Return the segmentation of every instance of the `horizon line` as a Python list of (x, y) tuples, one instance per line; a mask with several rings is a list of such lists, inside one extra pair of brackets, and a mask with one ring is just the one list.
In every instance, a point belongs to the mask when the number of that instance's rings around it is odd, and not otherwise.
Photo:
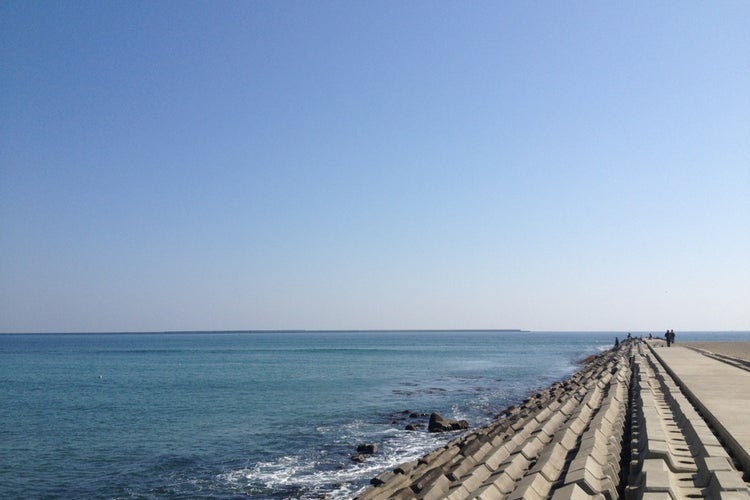
[[(0, 332), (0, 335), (119, 335), (160, 334), (212, 334), (245, 333), (249, 334), (260, 333), (368, 333), (409, 332), (416, 333), (439, 332), (455, 332), (459, 333), (474, 332), (519, 333), (620, 333), (624, 334), (631, 333), (638, 334), (660, 332), (660, 330), (536, 330), (497, 328), (460, 328), (456, 329), (444, 328), (435, 329), (417, 328), (400, 329), (396, 328), (388, 328), (384, 329), (240, 329), (218, 330), (153, 330), (131, 331), (57, 331), (35, 332)], [(680, 330), (684, 333), (739, 333), (750, 332), (750, 330), (732, 329), (728, 330)]]

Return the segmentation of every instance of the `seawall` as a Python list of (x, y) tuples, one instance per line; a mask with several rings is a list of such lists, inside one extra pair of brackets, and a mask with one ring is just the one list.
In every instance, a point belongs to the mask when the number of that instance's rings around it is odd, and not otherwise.
[(661, 498), (750, 498), (750, 489), (744, 477), (739, 448), (724, 445), (727, 436), (713, 434), (717, 424), (700, 416), (707, 411), (687, 399), (694, 396), (657, 355), (661, 343), (630, 340), (620, 344), (619, 348), (603, 353), (569, 378), (534, 394), (517, 407), (509, 407), (496, 421), (461, 436), (418, 460), (403, 464), (376, 477), (358, 499), (482, 499)]

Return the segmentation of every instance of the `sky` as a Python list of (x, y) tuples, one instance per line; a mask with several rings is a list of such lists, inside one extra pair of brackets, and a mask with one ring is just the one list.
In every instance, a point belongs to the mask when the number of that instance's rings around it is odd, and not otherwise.
[(750, 330), (750, 3), (743, 1), (695, 2), (563, 2), (135, 1), (131, 2), (3, 0), (0, 4), (0, 332), (69, 332), (276, 329), (360, 329), (701, 330)]

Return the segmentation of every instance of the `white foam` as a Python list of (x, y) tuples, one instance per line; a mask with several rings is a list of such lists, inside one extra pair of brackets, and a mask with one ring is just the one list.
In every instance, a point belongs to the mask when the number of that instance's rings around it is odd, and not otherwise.
[(218, 481), (229, 483), (236, 488), (263, 488), (273, 491), (295, 488), (304, 491), (301, 498), (319, 498), (322, 492), (329, 498), (351, 498), (355, 492), (363, 488), (367, 481), (384, 470), (395, 467), (402, 463), (419, 458), (429, 451), (440, 446), (455, 436), (403, 431), (392, 428), (381, 430), (382, 440), (378, 454), (369, 457), (362, 463), (339, 464), (339, 469), (322, 453), (317, 457), (304, 457), (300, 455), (288, 455), (272, 461), (259, 462), (251, 466), (218, 475)]
[(274, 461), (266, 462), (258, 462), (254, 466), (237, 470), (219, 475), (220, 479), (233, 484), (239, 484), (244, 482), (251, 483), (258, 483), (270, 489), (273, 489), (291, 484), (305, 467), (305, 465), (298, 456), (284, 456)]

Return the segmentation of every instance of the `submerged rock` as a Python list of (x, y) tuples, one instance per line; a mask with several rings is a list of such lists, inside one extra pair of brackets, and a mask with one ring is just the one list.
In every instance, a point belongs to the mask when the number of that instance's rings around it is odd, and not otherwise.
[(375, 443), (365, 443), (357, 445), (357, 452), (363, 454), (368, 454), (370, 455), (378, 453), (378, 445)]
[(363, 443), (358, 445), (356, 449), (357, 453), (351, 456), (351, 460), (356, 463), (361, 463), (365, 461), (369, 455), (372, 455), (378, 453), (378, 445), (375, 443)]
[(467, 429), (469, 428), (469, 423), (465, 420), (458, 421), (444, 418), (439, 413), (435, 412), (430, 415), (430, 419), (428, 427), (428, 432), (443, 432)]

